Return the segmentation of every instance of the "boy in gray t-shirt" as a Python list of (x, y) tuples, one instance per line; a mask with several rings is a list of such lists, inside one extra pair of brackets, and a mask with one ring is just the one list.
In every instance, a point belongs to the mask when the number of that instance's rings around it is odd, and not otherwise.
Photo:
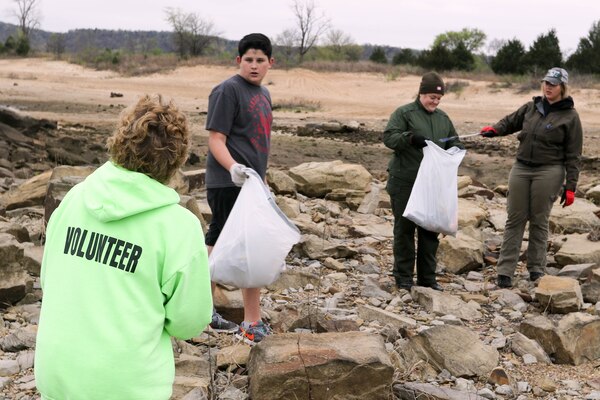
[[(271, 41), (264, 35), (259, 33), (251, 33), (240, 40), (236, 60), (239, 66), (239, 73), (216, 86), (210, 94), (206, 126), (209, 133), (206, 175), (207, 199), (212, 212), (212, 218), (205, 240), (210, 254), (233, 207), (242, 186), (247, 176), (242, 170), (245, 166), (252, 168), (264, 179), (266, 172), (270, 147), (270, 139), (272, 119), (272, 109), (270, 95), (267, 89), (260, 84), (273, 64)], [(255, 344), (271, 333), (270, 327), (261, 320), (260, 307), (260, 288), (242, 289), (244, 305), (244, 320), (239, 327), (232, 322), (223, 319), (218, 313), (214, 312), (211, 327), (218, 331), (237, 331), (236, 336), (249, 344)]]

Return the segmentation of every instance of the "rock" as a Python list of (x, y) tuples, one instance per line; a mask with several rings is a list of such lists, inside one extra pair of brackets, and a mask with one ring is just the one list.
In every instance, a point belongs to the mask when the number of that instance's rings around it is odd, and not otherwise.
[(538, 383), (539, 387), (546, 392), (547, 392), (551, 393), (556, 391), (557, 387), (557, 385), (553, 380), (548, 377), (543, 377)]
[(176, 191), (178, 194), (183, 195), (190, 193), (189, 183), (181, 170), (177, 170), (168, 183), (168, 186)]
[[(176, 375), (174, 380), (172, 398), (175, 399), (187, 398), (198, 399), (207, 399), (210, 385), (210, 381), (205, 378), (184, 376)], [(204, 397), (201, 393), (205, 394)]]
[(478, 311), (479, 305), (473, 302), (466, 303), (457, 297), (447, 293), (439, 292), (429, 288), (413, 286), (411, 293), (413, 300), (421, 305), (429, 312), (440, 315), (452, 314), (464, 320), (470, 321), (476, 319), (481, 318), (482, 314)]
[(208, 360), (204, 358), (187, 354), (181, 354), (175, 361), (176, 375), (180, 376), (199, 377), (210, 380), (210, 376), (209, 374), (210, 368)]
[(370, 189), (367, 193), (363, 198), (360, 204), (357, 209), (357, 213), (368, 214), (372, 214), (385, 203), (389, 203), (389, 195), (385, 191), (384, 186), (381, 184), (371, 183)]
[(556, 325), (546, 317), (540, 315), (528, 319), (522, 322), (519, 329), (525, 336), (536, 340), (556, 363), (578, 365), (588, 361), (600, 358), (600, 317), (578, 312), (565, 315)]
[(292, 198), (286, 197), (276, 197), (276, 203), (281, 210), (289, 219), (293, 219), (297, 218), (300, 214), (301, 210), (300, 209), (300, 202)]
[(97, 167), (89, 166), (58, 166), (52, 170), (48, 184), (47, 190), (43, 205), (44, 205), (44, 219), (47, 224), (52, 213), (58, 206), (68, 191), (74, 186), (82, 181), (94, 171)]
[(425, 330), (410, 339), (409, 348), (417, 357), (432, 365), (438, 372), (446, 368), (453, 376), (460, 377), (488, 376), (497, 365), (499, 360), (499, 354), (497, 350), (482, 343), (477, 334), (465, 327), (448, 325), (442, 325)]
[(538, 362), (546, 364), (550, 364), (552, 363), (550, 358), (544, 350), (542, 346), (535, 340), (531, 339), (519, 332), (516, 332), (511, 339), (511, 348), (514, 353), (522, 357), (528, 354), (534, 357)]
[[(312, 259), (323, 259), (328, 257), (339, 258), (349, 258), (356, 254), (356, 250), (352, 249), (342, 241), (326, 240), (315, 235), (310, 234), (308, 235), (303, 235), (301, 239), (300, 245), (302, 253)], [(294, 247), (300, 246), (298, 244)]]
[(579, 280), (583, 280), (587, 279), (592, 270), (598, 266), (598, 264), (592, 263), (587, 263), (583, 264), (566, 265), (558, 272), (557, 276), (564, 277), (568, 277)]
[(571, 206), (564, 208), (557, 202), (553, 205), (549, 220), (549, 227), (552, 232), (559, 232), (568, 234), (575, 233), (587, 233), (591, 229), (600, 227), (600, 219), (594, 214), (600, 209), (596, 205), (585, 199), (578, 198)]
[(352, 225), (349, 229), (349, 231), (353, 236), (364, 237), (369, 237), (383, 240), (393, 238), (393, 224), (383, 219), (372, 214), (362, 215), (355, 217)]
[(600, 185), (597, 185), (587, 191), (585, 195), (586, 199), (590, 200), (592, 202), (597, 205), (600, 205)]
[(483, 262), (483, 243), (466, 235), (459, 230), (456, 237), (448, 236), (443, 237), (440, 241), (437, 257), (440, 263), (444, 265), (446, 271), (457, 274), (464, 273), (482, 266)]
[(20, 243), (27, 242), (31, 242), (31, 239), (29, 233), (26, 228), (15, 223), (10, 222), (6, 222), (0, 221), (0, 233), (7, 233), (15, 237), (16, 240)]
[(16, 374), (20, 372), (20, 367), (17, 361), (15, 360), (7, 360), (1, 359), (0, 362), (0, 377), (7, 377)]
[(535, 297), (543, 309), (548, 308), (550, 312), (564, 314), (571, 312), (580, 310), (583, 304), (583, 298), (579, 284), (575, 279), (546, 275), (541, 278), (535, 291)]
[(510, 383), (510, 379), (506, 371), (501, 367), (496, 367), (489, 374), (487, 382), (496, 385), (509, 385)]
[(510, 307), (515, 310), (520, 311), (524, 311), (527, 309), (527, 305), (524, 301), (523, 298), (516, 293), (510, 290), (505, 289), (501, 289), (494, 293), (498, 293), (497, 301), (499, 304)]
[(0, 233), (0, 260), (3, 260), (0, 264), (0, 309), (14, 304), (23, 299), (27, 293), (31, 292), (32, 288), (33, 280), (26, 271), (24, 259), (24, 252), (23, 248), (12, 235), (5, 233)]
[(294, 269), (286, 269), (281, 273), (279, 277), (275, 282), (268, 286), (268, 289), (274, 291), (279, 291), (290, 288), (303, 288), (310, 284), (315, 286), (320, 284), (320, 278), (315, 274), (300, 270)]
[(359, 332), (347, 333), (299, 334), (290, 333), (269, 336), (252, 348), (248, 365), (250, 381), (250, 397), (257, 399), (314, 399), (336, 398), (352, 400), (367, 399), (388, 399), (392, 381), (393, 369), (381, 336)]
[(193, 197), (184, 195), (180, 195), (180, 200), (179, 204), (194, 214), (199, 221), (201, 225), (204, 235), (208, 230), (208, 223), (203, 213), (200, 208), (198, 201)]
[(184, 395), (181, 399), (182, 400), (209, 400), (208, 393), (208, 389), (203, 387), (196, 387), (191, 390)]
[(249, 357), (251, 347), (248, 346), (242, 343), (238, 343), (231, 346), (224, 347), (219, 350), (217, 354), (217, 358), (216, 363), (218, 368), (226, 367), (230, 365), (238, 365), (242, 366), (246, 365)]
[(37, 325), (27, 325), (26, 327), (18, 329), (4, 338), (0, 339), (0, 347), (3, 351), (8, 352), (17, 352), (22, 350), (33, 349), (35, 348), (35, 342), (37, 331)]
[(588, 240), (586, 232), (581, 234), (572, 234), (567, 236), (565, 242), (560, 249), (555, 255), (555, 259), (558, 264), (564, 266), (572, 264), (582, 264), (591, 263), (600, 264), (600, 242), (595, 242)]
[(215, 309), (226, 319), (238, 323), (242, 321), (244, 317), (243, 300), (241, 291), (238, 289), (229, 290), (220, 285), (216, 285), (213, 294), (213, 301)]
[(286, 173), (282, 171), (270, 168), (267, 172), (267, 180), (270, 186), (275, 193), (283, 195), (288, 194), (296, 194), (296, 184), (294, 180)]
[(382, 326), (386, 325), (390, 325), (398, 330), (400, 329), (415, 328), (417, 325), (416, 321), (410, 317), (399, 315), (395, 313), (383, 310), (379, 308), (368, 305), (358, 304), (358, 314), (360, 318), (366, 321), (378, 321)]
[(36, 131), (42, 128), (57, 129), (57, 123), (46, 119), (36, 119), (26, 115), (16, 108), (4, 106), (0, 106), (0, 123), (1, 123), (14, 128), (18, 128), (29, 131)]
[(586, 281), (581, 285), (582, 295), (585, 301), (592, 303), (600, 303), (600, 268), (596, 268), (590, 272)]
[(475, 227), (479, 227), (482, 221), (486, 219), (487, 215), (486, 211), (477, 203), (466, 199), (458, 198), (458, 225), (460, 229), (470, 226)]
[(363, 283), (361, 290), (361, 296), (364, 298), (379, 298), (387, 301), (391, 300), (393, 296), (388, 292), (382, 289), (377, 281), (372, 278), (368, 276), (364, 278)]
[(372, 179), (371, 175), (362, 165), (354, 164), (346, 164), (339, 160), (328, 162), (311, 162), (302, 164), (292, 168), (288, 171), (290, 176), (296, 183), (298, 192), (311, 197), (321, 197), (335, 189), (350, 189), (366, 191)]
[(203, 188), (205, 183), (205, 179), (206, 169), (198, 169), (194, 170), (182, 171), (182, 176), (187, 185), (189, 192), (199, 189)]
[(48, 141), (46, 151), (48, 155), (48, 159), (53, 162), (57, 164), (76, 166), (80, 165), (84, 165), (89, 163), (87, 159), (83, 157), (80, 153), (76, 153), (67, 149), (62, 147), (59, 141)]
[(446, 387), (442, 387), (427, 383), (409, 382), (401, 384), (394, 384), (393, 390), (400, 400), (416, 400), (427, 399), (450, 400), (463, 400), (467, 399), (472, 400), (484, 400), (487, 398), (471, 392), (467, 392)]
[(0, 196), (0, 206), (2, 206), (8, 210), (12, 210), (18, 208), (38, 205), (42, 205), (46, 195), (47, 187), (52, 171), (49, 170), (26, 181), (14, 189), (12, 189)]

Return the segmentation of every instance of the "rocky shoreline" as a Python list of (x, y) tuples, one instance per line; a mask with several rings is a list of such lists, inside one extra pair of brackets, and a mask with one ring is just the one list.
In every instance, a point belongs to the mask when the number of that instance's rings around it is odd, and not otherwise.
[[(415, 399), (421, 396), (437, 399), (600, 399), (600, 207), (600, 178), (593, 178), (579, 188), (575, 204), (564, 210), (557, 204), (552, 212), (548, 275), (535, 284), (529, 281), (524, 263), (520, 261), (513, 290), (499, 289), (494, 285), (494, 270), (506, 216), (506, 187), (488, 187), (467, 175), (459, 176), (459, 231), (456, 237), (442, 237), (438, 254), (440, 280), (444, 293), (414, 286), (410, 292), (396, 289), (390, 273), (391, 260), (392, 216), (384, 184), (361, 165), (338, 161), (296, 165), (288, 169), (272, 169), (267, 177), (280, 207), (304, 234), (288, 257), (288, 268), (276, 282), (263, 290), (263, 309), (276, 334), (252, 349), (227, 335), (207, 331), (190, 341), (173, 341), (177, 369), (173, 399), (319, 398), (376, 399)], [(45, 222), (66, 191), (105, 161), (104, 135), (91, 127), (72, 126), (58, 130), (54, 122), (30, 118), (10, 109), (0, 112), (0, 300), (4, 305), (0, 322), (0, 397), (23, 400), (38, 399), (32, 371), (36, 329), (42, 297), (39, 280)], [(190, 165), (171, 183), (181, 195), (181, 203), (204, 222), (210, 218), (203, 187), (203, 172)], [(240, 292), (231, 287), (220, 287), (214, 299), (221, 314), (238, 322), (242, 311)], [(507, 150), (498, 143), (486, 142), (476, 151), (496, 153)], [(321, 126), (308, 135), (320, 135), (328, 131)], [(597, 160), (590, 160), (587, 171), (595, 171)]]

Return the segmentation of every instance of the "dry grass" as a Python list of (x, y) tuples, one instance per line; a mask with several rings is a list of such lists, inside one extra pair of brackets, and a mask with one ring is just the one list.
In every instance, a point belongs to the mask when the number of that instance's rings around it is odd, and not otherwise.
[(385, 74), (392, 68), (390, 65), (374, 63), (370, 61), (347, 62), (337, 61), (309, 61), (301, 64), (301, 67), (307, 69), (319, 72), (338, 72), (361, 73), (380, 73)]
[(453, 81), (447, 81), (446, 86), (446, 91), (449, 93), (453, 93), (460, 94), (463, 90), (465, 88), (469, 86), (469, 82), (468, 81), (460, 80), (455, 80)]
[(285, 111), (289, 111), (298, 113), (305, 112), (313, 112), (317, 111), (321, 109), (321, 103), (318, 101), (304, 99), (304, 98), (295, 97), (289, 100), (283, 101), (273, 104), (273, 110)]

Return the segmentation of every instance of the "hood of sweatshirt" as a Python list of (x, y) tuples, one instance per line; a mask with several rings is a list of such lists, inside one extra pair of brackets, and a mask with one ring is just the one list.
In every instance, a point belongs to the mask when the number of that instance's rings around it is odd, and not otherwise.
[(180, 198), (175, 190), (141, 173), (128, 170), (108, 161), (89, 176), (85, 180), (82, 184), (83, 196), (86, 209), (99, 220), (103, 222), (116, 221), (134, 215), (166, 206), (179, 203)]

